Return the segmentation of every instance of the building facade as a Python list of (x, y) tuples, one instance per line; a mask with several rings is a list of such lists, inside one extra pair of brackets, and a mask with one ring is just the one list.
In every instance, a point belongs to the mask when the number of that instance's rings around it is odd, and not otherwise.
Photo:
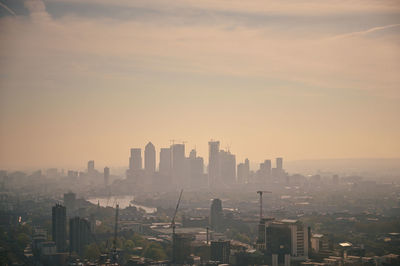
[(57, 252), (64, 252), (66, 249), (67, 230), (66, 219), (66, 207), (63, 206), (59, 204), (56, 204), (56, 205), (52, 207), (52, 236), (53, 240), (56, 244)]

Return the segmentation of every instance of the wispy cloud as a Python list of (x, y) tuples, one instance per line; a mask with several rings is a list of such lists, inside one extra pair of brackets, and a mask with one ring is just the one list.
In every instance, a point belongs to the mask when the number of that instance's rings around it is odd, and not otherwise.
[(0, 2), (0, 6), (2, 7), (10, 13), (11, 15), (16, 16), (16, 13), (10, 8), (4, 4), (5, 3)]
[(371, 33), (372, 33), (388, 29), (393, 28), (400, 27), (400, 24), (393, 24), (389, 25), (381, 26), (371, 28), (366, 30), (348, 33), (332, 37), (332, 39), (338, 39), (355, 37), (367, 35)]

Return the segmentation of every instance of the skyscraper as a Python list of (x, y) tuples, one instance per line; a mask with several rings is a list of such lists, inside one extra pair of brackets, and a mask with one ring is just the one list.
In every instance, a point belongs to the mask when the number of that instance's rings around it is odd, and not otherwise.
[(80, 255), (83, 255), (84, 249), (87, 244), (89, 244), (90, 232), (90, 223), (85, 219), (83, 219), (79, 217), (74, 217), (69, 220), (70, 238), (70, 253), (74, 252)]
[(110, 169), (107, 167), (105, 167), (104, 170), (104, 183), (106, 187), (109, 183)]
[(266, 172), (266, 174), (269, 178), (271, 175), (271, 171), (272, 167), (271, 160), (265, 160), (264, 163), (264, 168)]
[(228, 151), (221, 150), (219, 153), (220, 171), (220, 177), (222, 182), (226, 185), (230, 185), (236, 182), (236, 157)]
[(276, 178), (282, 178), (285, 174), (284, 170), (283, 169), (283, 158), (279, 157), (277, 158), (276, 159), (276, 168), (273, 168), (272, 171), (272, 176), (274, 176)]
[(89, 160), (91, 161), (88, 161), (87, 167), (87, 171), (89, 175), (92, 175), (95, 171), (94, 160)]
[(185, 170), (185, 145), (183, 144), (174, 144), (171, 146), (172, 156), (172, 174), (175, 185), (176, 184), (180, 183), (185, 182), (184, 178)]
[(258, 172), (257, 172), (259, 180), (259, 182), (265, 183), (266, 181), (267, 183), (267, 179), (271, 177), (272, 171), (271, 164), (271, 160), (265, 160), (264, 162), (260, 164), (260, 168)]
[(154, 145), (150, 142), (145, 146), (144, 156), (145, 160), (145, 170), (147, 174), (154, 174), (154, 173), (156, 169), (156, 153)]
[(204, 170), (204, 162), (202, 157), (197, 157), (196, 154), (196, 150), (193, 149), (190, 153), (190, 155), (188, 159), (189, 161), (189, 165), (190, 185), (193, 187), (198, 187), (203, 186), (205, 185)]
[(210, 225), (213, 230), (217, 232), (221, 231), (222, 229), (223, 222), (223, 218), (222, 201), (219, 199), (213, 199), (212, 202), (210, 212)]
[(250, 171), (249, 164), (249, 160), (246, 158), (245, 162), (243, 163), (238, 164), (237, 169), (237, 182), (241, 184), (247, 183), (249, 180)]
[(68, 216), (75, 211), (76, 206), (76, 194), (71, 192), (67, 192), (69, 193), (65, 193), (63, 198), (64, 202), (64, 204), (67, 210), (67, 214)]
[(59, 252), (64, 252), (66, 249), (66, 237), (67, 239), (66, 232), (66, 208), (60, 204), (56, 204), (56, 205), (52, 207), (52, 236), (53, 240), (56, 244), (57, 250)]
[(279, 157), (277, 158), (276, 159), (276, 168), (279, 170), (277, 171), (282, 171), (283, 169), (283, 158)]
[(159, 170), (160, 174), (166, 175), (170, 175), (171, 173), (171, 152), (170, 148), (162, 148), (160, 149), (160, 153)]
[(209, 144), (209, 161), (208, 168), (209, 184), (211, 185), (216, 184), (220, 176), (220, 169), (219, 154), (219, 150), (220, 142), (218, 141), (211, 141), (207, 144)]
[(142, 160), (141, 149), (139, 148), (133, 148), (130, 150), (131, 154), (129, 161), (129, 170), (141, 170), (142, 168)]

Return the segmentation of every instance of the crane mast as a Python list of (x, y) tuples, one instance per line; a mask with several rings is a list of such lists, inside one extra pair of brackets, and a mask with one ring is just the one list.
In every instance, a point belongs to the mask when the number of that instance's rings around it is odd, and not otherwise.
[(117, 246), (116, 248), (117, 243), (117, 239), (118, 225), (119, 206), (120, 205), (116, 204), (115, 222), (114, 228), (114, 232), (113, 247), (113, 258), (115, 262), (117, 259), (117, 250), (116, 252)]
[(173, 217), (171, 221), (172, 233), (172, 263), (176, 262), (175, 261), (175, 253), (176, 255), (175, 246), (175, 220), (176, 216), (180, 203), (183, 191), (183, 188), (180, 193), (179, 197), (175, 210)]
[(262, 211), (263, 207), (262, 209), (263, 205), (262, 207), (263, 203), (263, 197), (262, 199), (263, 193), (273, 193), (270, 191), (257, 191), (257, 192), (259, 195), (260, 210), (259, 211), (260, 221), (261, 221), (263, 216)]

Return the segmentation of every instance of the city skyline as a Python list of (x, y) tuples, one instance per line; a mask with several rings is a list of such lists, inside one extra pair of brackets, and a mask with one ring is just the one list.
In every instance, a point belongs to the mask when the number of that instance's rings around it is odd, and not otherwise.
[(215, 265), (326, 266), (400, 266), (400, 0), (292, 0), (288, 1), (254, 0), (0, 0), (0, 265), (124, 265), (210, 266)]
[[(0, 168), (7, 170), (17, 170), (34, 171), (38, 169), (48, 169), (57, 168), (66, 170), (70, 169), (79, 170), (84, 170), (88, 169), (88, 164), (92, 165), (95, 160), (97, 170), (106, 167), (116, 169), (129, 169), (131, 163), (129, 158), (134, 150), (135, 155), (140, 157), (141, 162), (137, 162), (136, 169), (145, 169), (145, 152), (146, 144), (150, 144), (154, 147), (156, 160), (155, 163), (155, 169), (159, 172), (160, 152), (171, 152), (172, 143), (185, 145), (185, 156), (189, 158), (192, 151), (193, 151), (204, 160), (205, 167), (207, 167), (209, 162), (209, 152), (207, 144), (201, 145), (190, 145), (191, 143), (187, 141), (182, 141), (176, 139), (168, 141), (170, 143), (160, 146), (153, 141), (146, 142), (140, 146), (139, 145), (133, 146), (124, 150), (124, 159), (116, 161), (112, 159), (102, 158), (95, 155), (84, 159), (84, 161), (79, 161), (71, 159), (63, 162), (59, 161), (57, 165), (55, 164), (19, 164), (7, 166), (0, 161)], [(373, 160), (387, 161), (388, 165), (392, 164), (400, 159), (400, 157), (360, 157), (314, 158), (310, 157), (290, 158), (281, 153), (261, 152), (261, 157), (258, 159), (250, 155), (242, 154), (236, 151), (235, 147), (231, 142), (228, 144), (220, 141), (216, 141), (220, 143), (219, 150), (231, 152), (236, 156), (237, 165), (242, 164), (246, 159), (250, 161), (250, 170), (257, 170), (261, 164), (268, 160), (284, 157), (286, 162), (292, 163), (296, 166), (302, 162), (312, 163), (313, 161), (322, 163), (325, 161), (329, 163), (336, 162), (354, 161)], [(215, 140), (210, 138), (206, 143)], [(318, 169), (309, 169), (313, 171)], [(74, 164), (70, 162), (75, 161)], [(128, 155), (126, 154), (128, 150)]]

